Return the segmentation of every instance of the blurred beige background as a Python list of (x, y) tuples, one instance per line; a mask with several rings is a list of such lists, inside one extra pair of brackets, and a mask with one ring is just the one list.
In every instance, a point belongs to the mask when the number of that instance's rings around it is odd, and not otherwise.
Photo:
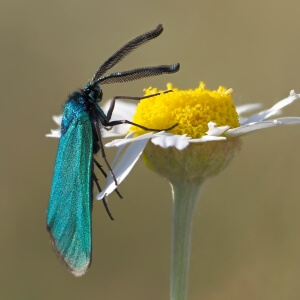
[[(143, 88), (152, 85), (163, 89), (168, 81), (181, 88), (194, 88), (201, 79), (206, 82), (208, 88), (216, 88), (221, 84), (233, 88), (236, 103), (261, 102), (267, 107), (288, 95), (292, 88), (300, 93), (300, 42), (299, 1), (257, 1), (221, 1), (170, 1), (70, 1), (2, 0), (0, 5), (1, 57), (0, 80), (1, 84), (0, 217), (0, 299), (141, 299), (145, 300), (168, 299), (169, 289), (171, 196), (169, 184), (148, 170), (141, 161), (120, 188), (126, 199), (120, 200), (114, 194), (110, 199), (110, 207), (116, 221), (110, 221), (100, 202), (95, 202), (93, 214), (93, 263), (89, 272), (81, 279), (74, 278), (58, 260), (51, 247), (45, 227), (45, 216), (58, 140), (44, 138), (46, 133), (55, 126), (51, 119), (51, 115), (60, 113), (67, 94), (79, 87), (83, 87), (101, 63), (125, 42), (139, 34), (154, 28), (159, 23), (164, 24), (165, 30), (162, 36), (141, 48), (113, 69), (119, 71), (141, 66), (181, 62), (181, 70), (178, 74), (148, 79), (126, 84), (105, 85), (103, 98), (108, 99), (114, 95), (141, 95)], [(290, 300), (300, 298), (300, 219), (299, 178), (300, 126), (274, 128), (244, 137), (242, 150), (232, 163), (223, 173), (206, 183), (195, 217), (192, 247), (189, 300), (220, 300), (255, 299)], [(300, 103), (285, 111), (285, 115), (300, 115)], [(107, 151), (111, 160), (115, 150)]]

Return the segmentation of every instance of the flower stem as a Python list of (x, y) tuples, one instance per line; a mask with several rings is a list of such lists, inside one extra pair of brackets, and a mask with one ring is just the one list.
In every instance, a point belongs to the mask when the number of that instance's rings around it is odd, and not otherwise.
[(191, 235), (193, 214), (195, 209), (199, 194), (201, 184), (196, 184), (193, 182), (175, 183), (171, 183), (173, 194), (173, 201), (172, 224), (172, 247), (171, 270), (171, 276), (170, 299), (173, 300), (187, 300), (188, 281), (190, 246)]

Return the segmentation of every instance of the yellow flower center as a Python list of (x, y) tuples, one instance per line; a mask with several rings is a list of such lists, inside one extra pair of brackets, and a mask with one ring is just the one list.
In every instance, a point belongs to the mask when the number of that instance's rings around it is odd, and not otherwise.
[[(158, 93), (162, 94), (141, 100), (138, 105), (133, 120), (136, 123), (152, 129), (163, 129), (168, 128), (177, 123), (179, 124), (168, 132), (175, 134), (181, 135), (185, 134), (193, 138), (201, 138), (208, 130), (208, 123), (212, 121), (218, 126), (229, 125), (231, 129), (239, 126), (238, 116), (231, 95), (233, 90), (221, 86), (216, 90), (207, 90), (204, 83), (200, 82), (199, 87), (193, 90), (180, 90), (172, 86), (172, 84), (167, 84), (167, 90), (172, 90), (172, 92), (164, 93), (156, 88), (149, 88), (144, 90), (146, 96)], [(131, 126), (130, 131), (135, 131), (137, 135), (145, 134), (144, 130), (135, 126)]]

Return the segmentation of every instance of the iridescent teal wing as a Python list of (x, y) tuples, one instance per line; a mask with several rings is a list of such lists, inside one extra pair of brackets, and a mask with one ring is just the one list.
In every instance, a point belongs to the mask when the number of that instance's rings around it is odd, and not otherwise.
[(47, 214), (47, 228), (52, 238), (53, 243), (56, 250), (71, 271), (76, 276), (81, 276), (86, 272), (91, 262), (92, 243), (91, 238), (91, 221), (92, 199), (92, 181), (91, 183), (93, 140), (91, 122), (86, 111), (73, 111), (77, 109), (71, 102), (66, 105), (64, 113), (64, 118), (68, 125), (66, 131), (61, 137), (59, 143), (55, 166), (50, 197)]

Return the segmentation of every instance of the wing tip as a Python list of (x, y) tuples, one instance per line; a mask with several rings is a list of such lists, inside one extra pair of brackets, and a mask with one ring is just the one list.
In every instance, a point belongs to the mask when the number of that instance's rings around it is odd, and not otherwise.
[(77, 270), (71, 268), (68, 264), (68, 267), (69, 271), (76, 277), (82, 277), (84, 274), (85, 276), (85, 274), (89, 268), (90, 264), (89, 264), (83, 268), (79, 269), (75, 269)]
[(46, 223), (46, 228), (49, 233), (51, 239), (51, 243), (58, 257), (67, 268), (71, 274), (72, 273), (75, 277), (82, 277), (88, 270), (90, 266), (92, 261), (92, 257), (90, 256), (86, 263), (83, 267), (79, 268), (72, 267), (71, 264), (68, 263), (65, 258), (60, 252), (57, 247), (56, 242), (51, 230), (50, 226), (47, 224)]

